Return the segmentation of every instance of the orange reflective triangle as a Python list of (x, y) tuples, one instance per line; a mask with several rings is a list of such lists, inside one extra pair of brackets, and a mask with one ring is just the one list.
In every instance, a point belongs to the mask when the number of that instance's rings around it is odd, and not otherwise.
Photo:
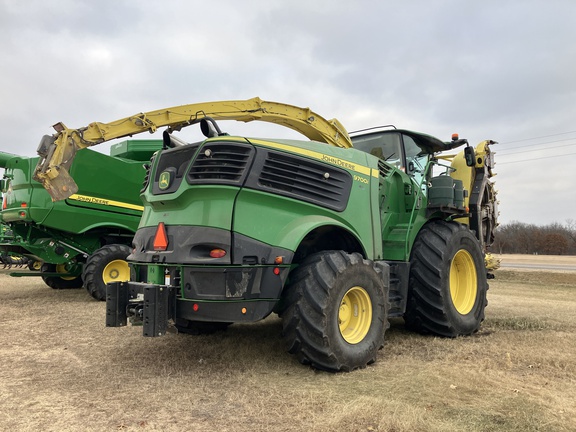
[(154, 250), (161, 251), (166, 251), (168, 244), (168, 239), (165, 226), (163, 222), (160, 222), (158, 225), (153, 244)]

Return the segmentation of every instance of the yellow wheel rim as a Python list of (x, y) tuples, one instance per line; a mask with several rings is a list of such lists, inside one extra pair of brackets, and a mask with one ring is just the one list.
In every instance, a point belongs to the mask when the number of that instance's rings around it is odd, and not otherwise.
[[(55, 271), (58, 273), (68, 273), (68, 269), (66, 268), (66, 264), (57, 264), (55, 268)], [(71, 280), (76, 279), (77, 276), (61, 276), (60, 279), (65, 280)]]
[(32, 264), (33, 271), (34, 270), (41, 270), (42, 266), (43, 263), (40, 261), (34, 261)]
[(367, 334), (371, 326), (372, 318), (372, 306), (369, 295), (366, 290), (357, 286), (348, 290), (343, 297), (339, 308), (338, 319), (340, 332), (345, 341), (351, 344), (356, 344), (362, 341)]
[(472, 309), (476, 301), (477, 291), (477, 276), (476, 269), (473, 258), (469, 252), (465, 250), (459, 250), (453, 258), (450, 269), (450, 292), (452, 301), (454, 306), (459, 313), (463, 315), (468, 314)]
[(129, 266), (127, 262), (123, 260), (114, 260), (109, 263), (104, 269), (102, 276), (105, 284), (118, 281), (120, 282), (124, 281), (128, 281), (130, 278), (130, 271)]

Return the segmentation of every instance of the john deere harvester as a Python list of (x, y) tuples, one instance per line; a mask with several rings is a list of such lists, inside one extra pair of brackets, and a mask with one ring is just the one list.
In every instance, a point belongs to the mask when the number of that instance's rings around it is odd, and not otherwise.
[[(61, 125), (58, 132), (40, 145), (41, 160), (35, 174), (56, 199), (65, 198), (76, 189), (67, 169), (76, 151), (116, 137), (167, 127), (163, 135), (164, 146), (151, 161), (142, 194), (144, 210), (130, 256), (131, 281), (108, 284), (106, 326), (142, 325), (144, 336), (163, 336), (171, 328), (184, 332), (210, 332), (235, 323), (261, 320), (274, 312), (281, 316), (288, 349), (302, 363), (330, 371), (350, 371), (375, 361), (391, 317), (403, 317), (408, 329), (450, 337), (475, 333), (484, 318), (487, 287), (486, 248), (491, 242), (497, 214), (495, 193), (491, 181), (493, 162), (488, 140), (474, 148), (457, 136), (447, 143), (425, 134), (395, 128), (371, 129), (350, 136), (338, 121), (328, 121), (308, 109), (254, 99), (188, 105), (139, 114), (110, 123), (94, 123), (83, 129), (69, 129)], [(224, 119), (269, 121), (301, 131), (310, 141), (229, 136), (216, 123)], [(199, 123), (206, 139), (188, 144), (173, 136), (173, 131)], [(446, 157), (446, 153), (461, 146), (461, 154)]]
[(3, 196), (1, 219), (13, 235), (0, 243), (0, 252), (6, 256), (26, 258), (35, 272), (12, 273), (16, 276), (40, 276), (48, 286), (56, 289), (85, 287), (94, 299), (105, 300), (106, 283), (115, 280), (129, 280), (129, 270), (126, 258), (131, 250), (130, 246), (141, 216), (143, 207), (139, 196), (146, 171), (143, 166), (161, 146), (161, 141), (131, 140), (112, 145), (109, 156), (89, 149), (78, 154), (69, 171), (79, 186), (79, 190), (65, 200), (54, 202), (42, 185), (32, 179), (33, 172), (39, 161), (38, 157), (30, 158), (0, 152), (0, 166), (6, 170), (0, 184)]

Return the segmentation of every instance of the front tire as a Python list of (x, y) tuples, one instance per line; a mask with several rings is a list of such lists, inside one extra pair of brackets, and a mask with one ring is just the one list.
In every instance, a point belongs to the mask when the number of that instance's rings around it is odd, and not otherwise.
[(287, 342), (289, 352), (296, 355), (300, 362), (326, 371), (349, 371), (365, 367), (375, 361), (379, 349), (383, 347), (385, 330), (388, 326), (387, 284), (383, 276), (382, 268), (367, 260), (357, 253), (349, 254), (343, 251), (326, 251), (311, 255), (305, 259), (303, 263), (290, 274), (290, 283), (286, 290), (285, 296), (286, 308), (283, 312), (283, 334)]
[(488, 287), (483, 253), (477, 239), (466, 226), (455, 222), (435, 221), (426, 225), (418, 235), (414, 244), (410, 261), (411, 265), (407, 310), (404, 316), (407, 328), (425, 334), (429, 333), (447, 337), (456, 337), (462, 335), (470, 335), (478, 330), (484, 318), (484, 314), (487, 303), (486, 295)]
[(102, 247), (89, 256), (84, 267), (82, 276), (84, 281), (84, 286), (88, 292), (94, 299), (102, 301), (106, 299), (106, 285), (111, 282), (120, 282), (130, 280), (130, 270), (126, 258), (131, 253), (131, 249), (127, 245), (117, 244), (110, 244)]

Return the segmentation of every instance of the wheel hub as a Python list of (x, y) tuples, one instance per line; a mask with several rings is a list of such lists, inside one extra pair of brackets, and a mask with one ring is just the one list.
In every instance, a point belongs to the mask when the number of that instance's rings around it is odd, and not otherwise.
[(372, 320), (372, 306), (369, 295), (364, 288), (356, 286), (348, 290), (344, 295), (340, 304), (338, 315), (338, 321), (341, 334), (345, 341), (351, 344), (356, 344), (362, 341), (365, 337), (370, 329)]
[(127, 262), (123, 260), (114, 260), (107, 264), (103, 272), (103, 280), (106, 285), (111, 282), (122, 281), (126, 281), (130, 280), (130, 271), (129, 266)]
[[(57, 264), (55, 268), (55, 270), (57, 273), (68, 274), (69, 272), (68, 266), (65, 264)], [(73, 280), (78, 276), (61, 276), (60, 278), (63, 280)]]
[(468, 251), (461, 249), (454, 255), (450, 268), (450, 292), (453, 305), (460, 314), (465, 315), (471, 311), (475, 303), (477, 294), (477, 276), (476, 269), (473, 258)]

